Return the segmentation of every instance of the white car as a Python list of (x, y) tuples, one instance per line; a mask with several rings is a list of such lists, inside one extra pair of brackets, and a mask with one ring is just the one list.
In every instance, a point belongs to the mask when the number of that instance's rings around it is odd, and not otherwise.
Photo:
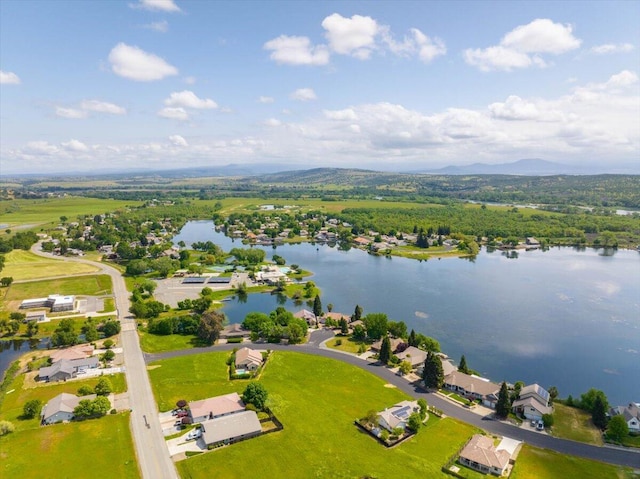
[(198, 438), (201, 437), (202, 433), (201, 429), (194, 429), (187, 434), (186, 440), (193, 440)]

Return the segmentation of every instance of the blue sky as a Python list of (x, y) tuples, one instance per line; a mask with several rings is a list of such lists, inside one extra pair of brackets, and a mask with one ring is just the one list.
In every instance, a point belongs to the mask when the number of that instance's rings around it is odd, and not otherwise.
[(640, 128), (640, 2), (396, 2), (322, 2), (134, 0), (124, 1), (61, 1), (1, 0), (0, 11), (0, 174), (66, 172), (269, 163), (287, 164), (293, 169), (315, 166), (359, 167), (390, 170), (425, 169), (454, 164), (511, 162), (523, 158), (538, 158), (570, 164), (604, 165), (611, 172), (639, 172)]

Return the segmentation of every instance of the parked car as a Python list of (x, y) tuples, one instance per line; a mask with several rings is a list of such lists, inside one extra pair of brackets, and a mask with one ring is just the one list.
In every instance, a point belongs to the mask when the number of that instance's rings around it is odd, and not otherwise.
[(536, 429), (539, 431), (543, 431), (544, 429), (544, 422), (541, 420), (537, 422)]
[(535, 428), (537, 425), (537, 420), (533, 419), (535, 420), (531, 420), (531, 424), (530, 425)]
[(201, 437), (202, 433), (201, 429), (194, 429), (187, 434), (186, 440), (193, 440), (198, 438)]
[(177, 412), (176, 416), (179, 417), (184, 417), (188, 416), (188, 411), (186, 411), (182, 410), (182, 411)]
[(176, 422), (175, 420), (174, 426), (178, 427), (182, 425), (182, 420), (177, 420)]

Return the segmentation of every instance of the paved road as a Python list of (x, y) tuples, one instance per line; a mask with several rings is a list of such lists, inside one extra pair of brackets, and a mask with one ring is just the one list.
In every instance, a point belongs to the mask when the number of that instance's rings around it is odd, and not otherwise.
[[(134, 441), (139, 466), (143, 479), (178, 479), (178, 475), (174, 465), (170, 458), (167, 446), (163, 436), (158, 417), (158, 413), (147, 372), (143, 354), (140, 347), (135, 320), (128, 315), (129, 307), (129, 297), (124, 280), (119, 271), (110, 266), (78, 258), (55, 257), (61, 259), (95, 265), (100, 268), (99, 273), (107, 274), (112, 278), (113, 291), (116, 302), (117, 316), (123, 328), (120, 335), (124, 356), (125, 372), (128, 388), (130, 405), (132, 409), (131, 418), (131, 429)], [(50, 258), (53, 256), (41, 251), (37, 243), (32, 249), (33, 253)]]
[[(453, 404), (432, 392), (428, 392), (398, 376), (389, 369), (378, 364), (363, 360), (353, 355), (327, 349), (319, 348), (318, 332), (311, 336), (311, 342), (304, 345), (290, 346), (274, 344), (268, 344), (268, 349), (284, 351), (293, 351), (336, 359), (353, 365), (376, 375), (414, 398), (423, 398), (427, 400), (428, 404), (441, 410), (448, 416), (453, 417), (495, 434), (510, 437), (540, 448), (550, 449), (565, 454), (583, 457), (617, 465), (640, 468), (640, 451), (595, 446), (557, 438), (524, 429), (498, 421), (486, 419), (468, 410)], [(203, 353), (210, 351), (222, 351), (234, 349), (238, 344), (222, 344), (206, 348), (199, 348), (155, 354), (144, 354), (147, 362), (163, 359)], [(265, 349), (265, 344), (245, 345), (249, 347)]]

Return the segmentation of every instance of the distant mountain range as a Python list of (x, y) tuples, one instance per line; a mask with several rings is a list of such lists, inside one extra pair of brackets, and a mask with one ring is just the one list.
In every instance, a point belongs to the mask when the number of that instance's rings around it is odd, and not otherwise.
[(507, 175), (538, 176), (561, 175), (565, 174), (570, 175), (595, 174), (603, 173), (603, 171), (597, 171), (589, 168), (579, 167), (537, 159), (522, 159), (517, 161), (509, 163), (492, 164), (478, 163), (460, 166), (449, 166), (438, 169), (424, 169), (411, 171), (410, 173), (448, 175), (460, 175), (479, 174), (494, 175), (498, 174)]

